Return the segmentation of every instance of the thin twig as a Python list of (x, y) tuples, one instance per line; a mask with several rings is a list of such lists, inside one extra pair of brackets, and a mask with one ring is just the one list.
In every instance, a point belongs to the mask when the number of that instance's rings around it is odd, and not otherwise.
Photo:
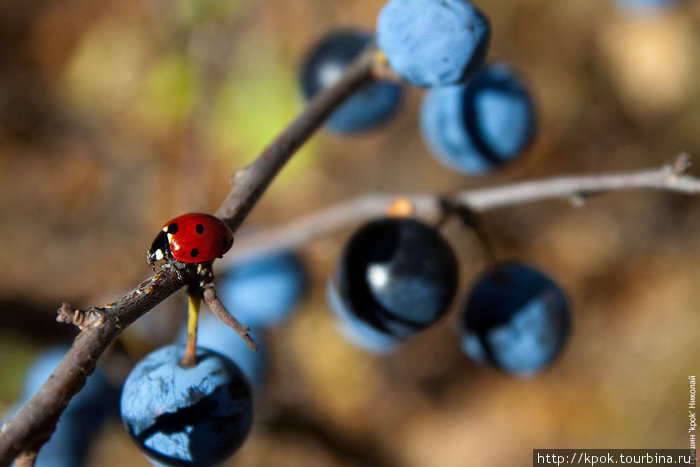
[[(0, 466), (8, 466), (22, 451), (37, 451), (48, 440), (55, 429), (57, 421), (71, 399), (84, 385), (87, 377), (93, 372), (97, 360), (107, 347), (125, 328), (160, 302), (195, 279), (189, 269), (178, 270), (172, 266), (160, 270), (114, 304), (105, 306), (104, 321), (97, 325), (87, 327), (77, 336), (68, 352), (54, 372), (38, 392), (26, 403), (12, 420), (4, 426), (0, 438)], [(216, 213), (236, 232), (264, 191), (280, 170), (296, 151), (340, 104), (357, 90), (372, 79), (373, 50), (369, 50), (349, 66), (340, 81), (316, 95), (302, 112), (258, 157), (251, 165), (239, 170), (232, 176), (233, 188)]]
[(253, 351), (257, 351), (257, 345), (249, 335), (250, 329), (249, 327), (242, 324), (228, 311), (219, 299), (213, 286), (209, 285), (204, 287), (203, 298), (205, 302), (216, 316), (223, 322), (234, 330), (244, 341), (249, 349)]
[[(591, 196), (612, 192), (635, 190), (657, 190), (692, 195), (700, 193), (700, 179), (683, 173), (689, 166), (689, 157), (683, 153), (673, 162), (659, 168), (613, 173), (585, 175), (561, 176), (464, 191), (455, 194), (449, 198), (462, 204), (477, 212), (482, 212), (529, 203), (558, 199), (581, 202)], [(225, 259), (224, 263), (236, 263), (277, 251), (297, 248), (313, 240), (384, 214), (398, 196), (405, 196), (415, 206), (415, 215), (420, 218), (437, 220), (441, 214), (440, 197), (434, 194), (417, 194), (413, 195), (376, 193), (368, 194), (326, 208), (286, 224), (262, 229), (252, 229), (241, 232), (236, 238), (237, 246), (235, 253)]]

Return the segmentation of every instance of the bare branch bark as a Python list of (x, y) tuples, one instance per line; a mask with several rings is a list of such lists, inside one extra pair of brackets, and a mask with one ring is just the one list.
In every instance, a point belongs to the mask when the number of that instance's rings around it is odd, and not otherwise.
[(27, 402), (13, 419), (3, 427), (0, 437), (0, 465), (9, 465), (21, 451), (37, 451), (50, 437), (54, 430), (59, 417), (72, 397), (83, 387), (87, 378), (93, 371), (98, 358), (121, 331), (160, 302), (183, 286), (188, 278), (173, 268), (163, 268), (124, 296), (116, 303), (105, 306), (101, 322), (84, 328), (74, 341), (70, 349), (52, 375), (37, 393)]
[[(578, 203), (591, 196), (612, 192), (634, 190), (657, 190), (692, 195), (700, 193), (700, 179), (682, 173), (689, 167), (689, 158), (684, 153), (671, 163), (659, 168), (604, 174), (561, 176), (464, 191), (455, 194), (449, 198), (461, 203), (478, 212), (555, 199), (563, 199)], [(419, 194), (413, 195), (376, 193), (362, 195), (354, 199), (328, 207), (284, 225), (241, 232), (237, 238), (237, 247), (234, 255), (227, 257), (225, 263), (236, 263), (277, 251), (297, 248), (315, 239), (370, 219), (384, 215), (397, 197), (405, 197), (414, 205), (416, 217), (427, 219), (436, 219), (441, 215), (440, 197), (434, 194)]]
[[(73, 396), (81, 389), (89, 375), (93, 372), (98, 358), (112, 341), (129, 325), (160, 302), (194, 279), (188, 269), (178, 271), (171, 267), (162, 269), (116, 302), (102, 308), (92, 307), (87, 312), (77, 313), (67, 305), (61, 307), (60, 319), (74, 321), (83, 325), (72, 346), (55, 371), (42, 387), (2, 429), (0, 436), (0, 466), (7, 466), (22, 452), (36, 452), (50, 437), (60, 416)], [(263, 151), (251, 165), (237, 171), (231, 178), (234, 187), (216, 212), (235, 232), (273, 179), (295, 152), (323, 123), (336, 108), (355, 91), (373, 79), (372, 72), (375, 50), (370, 49), (349, 66), (339, 82), (319, 93), (293, 122)]]

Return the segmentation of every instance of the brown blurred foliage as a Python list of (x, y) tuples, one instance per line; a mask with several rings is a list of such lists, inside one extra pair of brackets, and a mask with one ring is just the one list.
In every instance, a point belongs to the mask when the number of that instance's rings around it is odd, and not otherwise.
[[(355, 25), (372, 28), (383, 1), (269, 0), (5, 1), (0, 4), (0, 296), (2, 347), (0, 402), (6, 407), (17, 398), (23, 370), (40, 344), (72, 335), (53, 321), (53, 312), (63, 299), (83, 305), (111, 302), (148, 273), (144, 252), (163, 221), (186, 210), (213, 211), (228, 189), (226, 176), (254, 156), (302, 107), (296, 86), (296, 68), (307, 47), (330, 27)], [(559, 202), (500, 210), (485, 217), (502, 255), (530, 262), (554, 275), (569, 293), (574, 311), (574, 332), (564, 355), (549, 369), (533, 379), (519, 380), (471, 362), (459, 352), (450, 320), (414, 338), (397, 355), (376, 357), (350, 347), (336, 332), (325, 303), (324, 286), (347, 232), (309, 245), (303, 253), (313, 277), (311, 294), (291, 321), (270, 334), (270, 376), (256, 402), (260, 412), (252, 436), (230, 465), (319, 465), (498, 466), (529, 465), (532, 448), (581, 447), (687, 447), (687, 376), (700, 370), (699, 310), (700, 200), (656, 193), (627, 193), (594, 198), (581, 210)], [(490, 178), (468, 179), (449, 172), (427, 154), (416, 125), (422, 91), (412, 88), (399, 116), (379, 130), (352, 139), (323, 133), (313, 139), (266, 194), (247, 226), (283, 221), (366, 191), (441, 192), (557, 174), (630, 169), (663, 164), (682, 150), (700, 158), (700, 3), (688, 1), (658, 17), (625, 17), (604, 0), (501, 0), (477, 3), (491, 17), (494, 33), (490, 58), (511, 62), (527, 79), (539, 104), (540, 134), (526, 159)], [(92, 466), (149, 465), (114, 421), (91, 453)], [(487, 264), (473, 238), (456, 229), (446, 231), (462, 259), (462, 291)], [(174, 314), (160, 309), (162, 327), (185, 313), (177, 305)]]

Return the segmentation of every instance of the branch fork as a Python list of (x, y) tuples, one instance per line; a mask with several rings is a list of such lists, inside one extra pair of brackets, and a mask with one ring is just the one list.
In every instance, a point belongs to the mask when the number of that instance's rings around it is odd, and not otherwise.
[(200, 305), (202, 299), (222, 322), (234, 330), (243, 340), (251, 351), (257, 351), (257, 345), (249, 335), (250, 328), (240, 323), (226, 308), (216, 295), (212, 265), (212, 261), (204, 263), (198, 263), (192, 279), (187, 287), (188, 303), (188, 314), (186, 348), (185, 353), (180, 363), (183, 367), (188, 368), (196, 366), (197, 362), (196, 356), (199, 313)]

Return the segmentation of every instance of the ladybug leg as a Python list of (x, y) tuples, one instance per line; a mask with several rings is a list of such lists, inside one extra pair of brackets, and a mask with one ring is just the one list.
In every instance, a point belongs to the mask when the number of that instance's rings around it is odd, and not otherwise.
[(204, 287), (214, 283), (214, 275), (212, 265), (214, 261), (208, 261), (206, 262), (198, 263), (196, 273), (200, 280), (200, 287)]

